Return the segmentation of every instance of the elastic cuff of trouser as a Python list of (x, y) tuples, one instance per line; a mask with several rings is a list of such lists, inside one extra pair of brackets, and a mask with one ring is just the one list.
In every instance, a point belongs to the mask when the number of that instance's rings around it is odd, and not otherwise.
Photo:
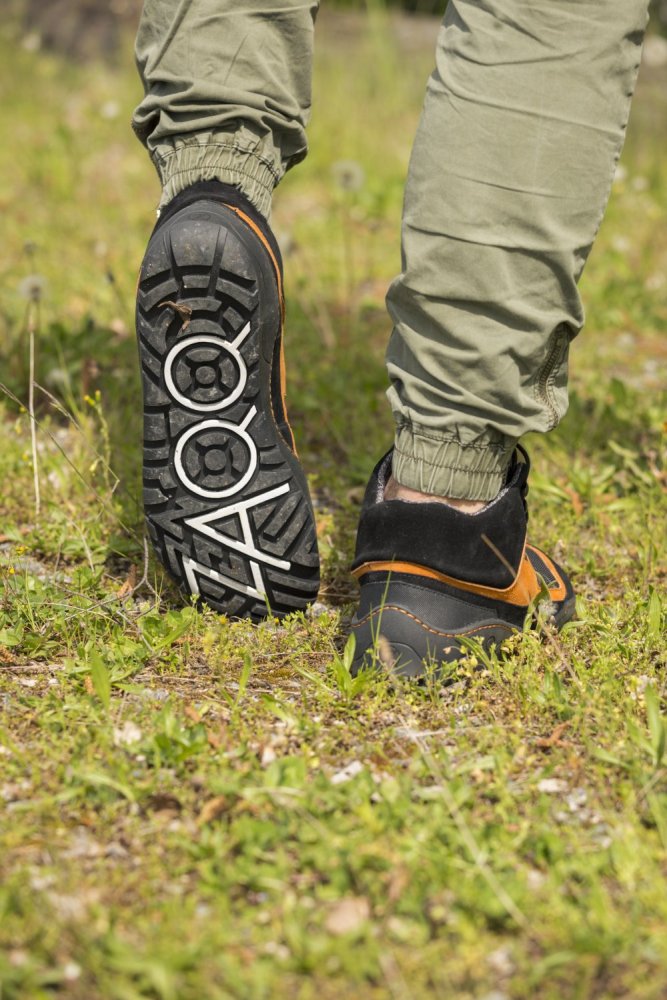
[(515, 442), (507, 442), (506, 447), (494, 442), (477, 439), (471, 444), (464, 444), (459, 440), (450, 438), (446, 439), (415, 433), (414, 428), (405, 426), (397, 428), (393, 457), (392, 470), (394, 477), (400, 484), (418, 491), (438, 496), (485, 501), (493, 499), (503, 487)]
[(268, 220), (273, 190), (284, 172), (269, 138), (259, 138), (245, 128), (237, 132), (213, 132), (191, 135), (160, 144), (151, 154), (163, 187), (160, 207), (164, 206), (176, 195), (198, 181), (218, 180), (239, 188), (259, 212)]

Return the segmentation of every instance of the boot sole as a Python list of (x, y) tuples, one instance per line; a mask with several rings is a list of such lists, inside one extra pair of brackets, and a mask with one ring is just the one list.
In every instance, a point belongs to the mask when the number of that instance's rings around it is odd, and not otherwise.
[(315, 524), (307, 483), (300, 465), (278, 425), (272, 404), (272, 377), (282, 325), (280, 294), (274, 265), (251, 228), (230, 209), (211, 201), (183, 208), (155, 232), (148, 245), (139, 279), (136, 320), (144, 401), (144, 506), (148, 530), (159, 559), (183, 590), (228, 616), (258, 619), (305, 609), (316, 597), (319, 586), (319, 562)]

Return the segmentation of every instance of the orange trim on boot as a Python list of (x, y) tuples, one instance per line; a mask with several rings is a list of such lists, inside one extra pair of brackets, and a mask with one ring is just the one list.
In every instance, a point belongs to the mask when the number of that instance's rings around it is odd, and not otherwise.
[(265, 248), (270, 258), (275, 270), (281, 308), (281, 315), (284, 322), (285, 308), (281, 274), (278, 262), (272, 249), (264, 234), (254, 221), (241, 210), (234, 206), (225, 203), (225, 206), (236, 214), (253, 231)]
[(284, 417), (290, 434), (293, 452), (298, 458), (294, 436), (288, 415), (286, 397), (286, 371), (283, 333), (285, 318), (285, 301), (280, 268), (275, 255), (263, 232), (257, 224), (239, 208), (225, 203), (226, 207), (235, 213), (256, 235), (264, 247), (274, 267), (278, 289), (281, 312), (280, 347), (279, 373), (280, 379), (280, 387)]
[[(540, 560), (548, 567), (552, 574), (552, 581), (557, 585), (554, 587), (549, 587), (550, 598), (555, 601), (560, 601), (565, 599), (567, 593), (567, 589), (553, 561), (541, 550), (531, 545), (527, 545), (527, 548), (536, 553)], [(545, 581), (548, 587), (550, 581)]]
[[(351, 572), (359, 579), (370, 572), (391, 572), (402, 573), (429, 578), (467, 592), (520, 607), (527, 607), (540, 591), (540, 583), (536, 572), (524, 551), (519, 571), (513, 582), (506, 588), (494, 588), (472, 583), (454, 578), (427, 567), (407, 562), (393, 561), (379, 561), (365, 563)], [(553, 601), (565, 598), (566, 590), (552, 562), (541, 551), (530, 546), (552, 571), (554, 580), (559, 582), (557, 588), (549, 591)]]

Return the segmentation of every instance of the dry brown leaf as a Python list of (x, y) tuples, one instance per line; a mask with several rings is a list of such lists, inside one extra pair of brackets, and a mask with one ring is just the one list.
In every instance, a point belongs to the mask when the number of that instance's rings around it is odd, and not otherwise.
[(336, 936), (357, 931), (370, 918), (370, 906), (368, 900), (364, 897), (353, 897), (349, 896), (341, 899), (331, 907), (325, 921), (325, 929), (331, 934)]
[(580, 496), (577, 491), (572, 488), (566, 487), (564, 491), (570, 499), (574, 512), (578, 516), (582, 516), (584, 509), (584, 505)]
[(163, 302), (158, 304), (158, 308), (170, 307), (180, 316), (183, 321), (183, 324), (180, 330), (185, 331), (189, 325), (193, 310), (191, 307), (183, 303), (179, 303), (169, 300)]
[(129, 570), (127, 577), (116, 593), (117, 598), (122, 599), (132, 592), (136, 586), (137, 576), (137, 569), (135, 565), (132, 565)]
[(541, 749), (550, 749), (556, 747), (568, 747), (572, 744), (561, 739), (566, 728), (570, 725), (569, 721), (564, 721), (555, 727), (551, 734), (547, 737), (536, 740), (536, 746)]
[(410, 881), (410, 872), (404, 867), (400, 866), (392, 869), (388, 884), (387, 895), (389, 903), (395, 903), (401, 898)]
[(207, 740), (210, 747), (215, 750), (220, 749), (225, 743), (224, 735), (225, 731), (221, 726), (216, 732), (210, 728), (206, 730)]
[(206, 824), (221, 816), (231, 808), (232, 803), (228, 796), (224, 795), (219, 795), (207, 801), (203, 806), (197, 819), (197, 823), (201, 826)]
[(378, 657), (383, 666), (387, 671), (391, 672), (394, 666), (395, 660), (391, 646), (385, 636), (380, 635), (378, 639), (377, 649)]

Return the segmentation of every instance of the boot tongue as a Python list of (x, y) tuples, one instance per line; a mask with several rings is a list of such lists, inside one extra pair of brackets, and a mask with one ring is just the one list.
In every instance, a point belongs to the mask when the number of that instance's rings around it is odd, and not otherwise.
[(393, 451), (393, 447), (377, 465), (376, 470), (375, 483), (376, 491), (375, 502), (383, 502), (386, 485), (392, 473)]
[(368, 481), (365, 491), (362, 506), (362, 510), (374, 506), (383, 502), (385, 487), (391, 475), (392, 469), (393, 447), (380, 459), (374, 468)]
[(530, 460), (527, 451), (521, 446), (517, 444), (507, 475), (505, 490), (515, 488), (519, 490), (523, 503), (526, 519), (528, 519), (528, 513), (526, 499), (529, 491), (528, 482), (528, 477), (530, 469)]

